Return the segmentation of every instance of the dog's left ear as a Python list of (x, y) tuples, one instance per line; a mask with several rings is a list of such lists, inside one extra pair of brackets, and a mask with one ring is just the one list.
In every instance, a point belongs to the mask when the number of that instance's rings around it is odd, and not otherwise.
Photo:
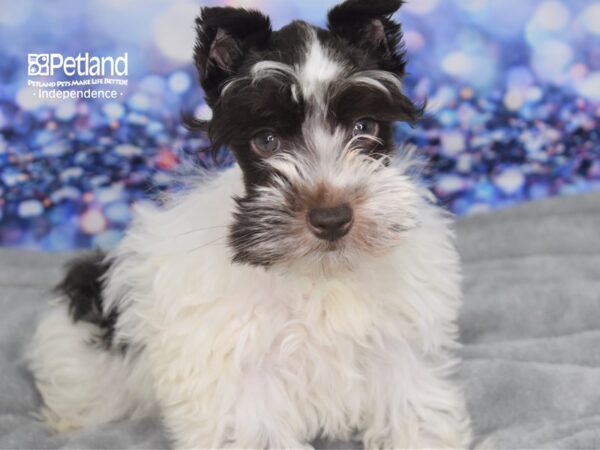
[(403, 48), (401, 26), (390, 17), (402, 6), (404, 0), (347, 0), (328, 11), (328, 27), (332, 32), (348, 41), (352, 44), (366, 50), (376, 52), (381, 60), (382, 68), (402, 76), (406, 65)]

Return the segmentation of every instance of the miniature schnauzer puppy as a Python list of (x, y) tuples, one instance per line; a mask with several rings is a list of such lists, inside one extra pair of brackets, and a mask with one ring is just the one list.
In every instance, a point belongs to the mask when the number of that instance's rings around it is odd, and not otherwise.
[(463, 448), (469, 444), (469, 422), (461, 389), (453, 378), (457, 363), (457, 313), (461, 299), (459, 263), (449, 216), (436, 206), (430, 193), (418, 182), (418, 164), (410, 151), (393, 148), (393, 125), (395, 121), (415, 122), (422, 111), (402, 92), (405, 67), (400, 25), (391, 18), (402, 0), (347, 0), (329, 11), (327, 29), (295, 21), (274, 32), (267, 17), (256, 11), (226, 7), (203, 8), (197, 20), (195, 62), (212, 116), (205, 126), (214, 149), (228, 147), (238, 160), (233, 167), (203, 179), (161, 206), (140, 206), (121, 244), (106, 254), (96, 253), (74, 261), (59, 288), (58, 299), (39, 327), (28, 359), (44, 403), (42, 414), (51, 427), (62, 430), (160, 414), (177, 448), (308, 448), (315, 439), (362, 440), (364, 448)]

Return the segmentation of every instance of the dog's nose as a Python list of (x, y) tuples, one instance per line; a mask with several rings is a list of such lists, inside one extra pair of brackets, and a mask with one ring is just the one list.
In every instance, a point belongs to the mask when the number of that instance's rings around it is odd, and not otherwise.
[(352, 225), (353, 217), (353, 212), (351, 207), (347, 202), (333, 207), (319, 207), (311, 209), (308, 214), (308, 220), (311, 230), (316, 237), (330, 241), (334, 241), (342, 237), (348, 233)]

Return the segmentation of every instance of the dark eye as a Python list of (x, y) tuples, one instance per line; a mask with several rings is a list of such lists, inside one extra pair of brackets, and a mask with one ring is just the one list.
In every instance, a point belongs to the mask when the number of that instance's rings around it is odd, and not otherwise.
[(279, 149), (280, 145), (280, 140), (278, 136), (272, 131), (264, 131), (254, 136), (251, 140), (251, 147), (259, 156), (264, 157), (268, 157), (275, 153)]
[(361, 119), (354, 123), (353, 131), (352, 132), (353, 136), (363, 135), (367, 135), (376, 136), (379, 130), (379, 125), (375, 120), (367, 118), (363, 118), (365, 119)]

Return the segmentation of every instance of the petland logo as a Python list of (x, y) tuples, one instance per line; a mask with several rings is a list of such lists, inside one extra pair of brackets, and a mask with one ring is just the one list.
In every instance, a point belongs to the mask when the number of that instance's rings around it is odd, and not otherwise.
[(76, 57), (70, 56), (66, 57), (59, 53), (28, 53), (28, 76), (53, 76), (57, 73), (61, 73), (67, 76), (94, 77), (106, 76), (117, 77), (128, 76), (128, 54), (124, 53), (122, 56), (114, 57), (103, 57), (91, 56), (87, 52), (83, 54), (79, 53)]
[(123, 92), (116, 90), (128, 86), (128, 53), (124, 53), (120, 56), (96, 57), (86, 52), (73, 56), (65, 56), (59, 53), (28, 53), (28, 76), (27, 85), (32, 91), (32, 95), (40, 100), (85, 99), (114, 99), (123, 96)]

